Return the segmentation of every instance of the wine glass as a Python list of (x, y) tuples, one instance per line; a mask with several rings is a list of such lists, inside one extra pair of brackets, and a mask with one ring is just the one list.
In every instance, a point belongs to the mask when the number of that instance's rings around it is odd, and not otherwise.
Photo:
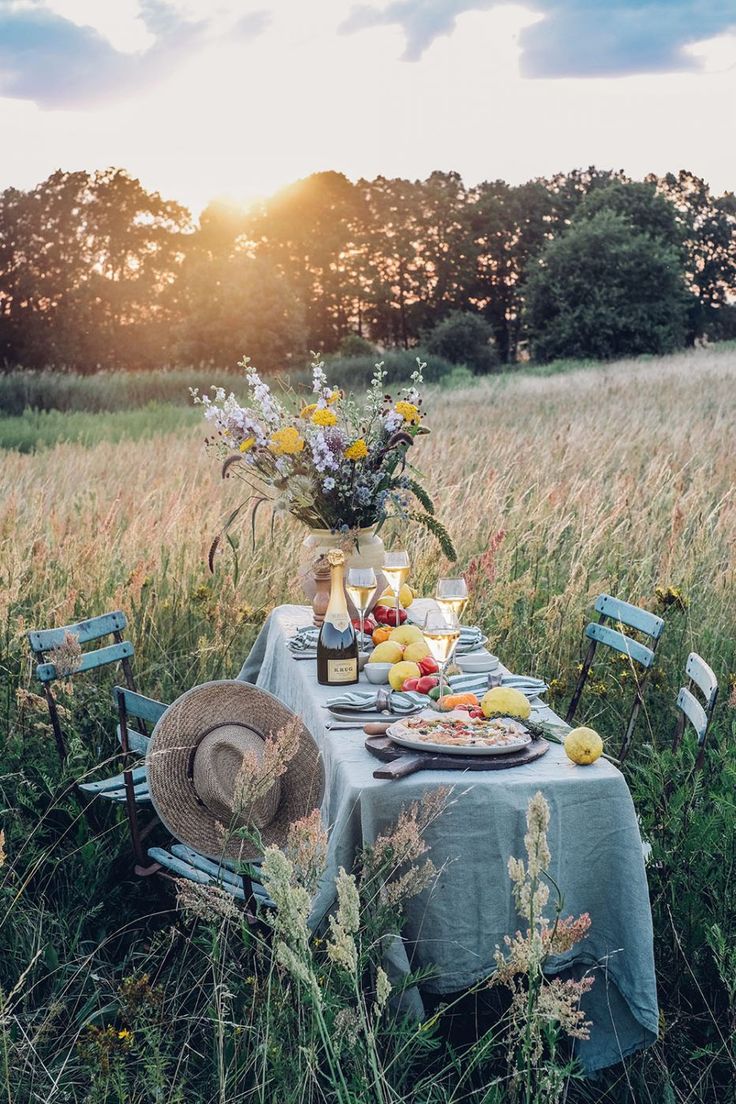
[(439, 667), (439, 695), (441, 701), (444, 691), (444, 675), (445, 669), (452, 655), (460, 634), (460, 628), (457, 614), (450, 610), (436, 607), (428, 611), (424, 619), (423, 634), (432, 655)]
[(373, 568), (359, 568), (353, 567), (348, 570), (346, 580), (346, 591), (354, 605), (359, 612), (361, 637), (359, 650), (363, 650), (363, 642), (365, 618), (366, 611), (377, 585), (377, 578)]
[(442, 610), (454, 613), (460, 621), (469, 599), (467, 584), (462, 576), (458, 578), (443, 578), (438, 580), (435, 595), (436, 602)]
[(389, 584), (395, 593), (396, 601), (396, 615), (395, 624), (399, 626), (400, 596), (401, 586), (406, 582), (410, 571), (410, 563), (408, 553), (402, 549), (384, 553), (383, 572)]

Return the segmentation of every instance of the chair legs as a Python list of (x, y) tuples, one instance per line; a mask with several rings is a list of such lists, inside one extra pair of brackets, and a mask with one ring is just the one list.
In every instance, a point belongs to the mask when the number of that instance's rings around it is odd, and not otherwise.
[(584, 659), (579, 677), (566, 715), (565, 720), (568, 725), (572, 724), (594, 657), (597, 645), (595, 641), (591, 641), (588, 648)]

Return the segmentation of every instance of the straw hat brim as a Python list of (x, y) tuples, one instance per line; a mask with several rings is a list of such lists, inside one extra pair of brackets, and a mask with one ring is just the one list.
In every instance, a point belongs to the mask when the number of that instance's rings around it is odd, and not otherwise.
[[(223, 680), (202, 684), (187, 691), (171, 704), (155, 726), (146, 755), (148, 783), (153, 806), (162, 822), (177, 839), (201, 853), (216, 860), (225, 858), (248, 861), (260, 858), (263, 853), (249, 840), (244, 840), (227, 825), (223, 825), (198, 797), (192, 781), (192, 765), (196, 748), (205, 735), (219, 725), (244, 724), (266, 739), (294, 722), (294, 714), (275, 696), (264, 690), (239, 680)], [(259, 832), (264, 845), (284, 846), (290, 823), (308, 814), (320, 805), (324, 791), (324, 768), (319, 750), (310, 732), (302, 723), (298, 748), (280, 781), (280, 799), (274, 819)]]

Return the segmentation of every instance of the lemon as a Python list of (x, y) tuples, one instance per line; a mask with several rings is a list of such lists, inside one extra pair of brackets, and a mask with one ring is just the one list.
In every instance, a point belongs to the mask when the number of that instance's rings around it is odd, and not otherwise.
[(377, 644), (367, 661), (370, 663), (381, 662), (394, 664), (399, 662), (402, 658), (404, 649), (402, 645), (396, 642), (390, 640)]
[(423, 639), (409, 643), (404, 650), (404, 660), (413, 661), (418, 662), (430, 655), (430, 650), (425, 640)]
[(408, 679), (421, 677), (421, 672), (419, 666), (416, 662), (402, 661), (394, 664), (388, 672), (388, 680), (393, 690), (400, 690), (403, 684)]
[(410, 624), (405, 624), (400, 626), (392, 628), (389, 635), (389, 640), (398, 643), (402, 645), (406, 645), (417, 642), (422, 642), (424, 638), (421, 630), (418, 626)]
[[(399, 594), (399, 600), (400, 606), (406, 609), (411, 605), (414, 599), (414, 592), (407, 584), (403, 584), (400, 589)], [(384, 592), (379, 599), (379, 604), (385, 604), (391, 606), (395, 605), (395, 591), (389, 586)]]
[(569, 732), (564, 739), (564, 750), (571, 761), (579, 765), (593, 764), (603, 753), (603, 742), (599, 734), (593, 729), (586, 727), (577, 727)]
[(506, 716), (514, 718), (525, 719), (529, 717), (531, 712), (531, 706), (526, 696), (516, 689), (505, 687), (496, 687), (486, 692), (481, 701), (481, 708), (487, 717), (495, 713), (500, 713)]

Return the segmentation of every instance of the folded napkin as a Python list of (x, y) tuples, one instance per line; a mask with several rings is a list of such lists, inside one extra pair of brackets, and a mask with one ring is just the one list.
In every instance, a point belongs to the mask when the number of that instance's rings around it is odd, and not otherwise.
[[(287, 641), (287, 645), (292, 654), (307, 657), (316, 658), (319, 629), (314, 626), (305, 626), (298, 629), (295, 635)], [(372, 650), (373, 646), (371, 637), (367, 634), (362, 635), (356, 631), (360, 651)]]
[(398, 715), (404, 715), (415, 712), (420, 708), (424, 708), (429, 700), (427, 696), (413, 692), (397, 691), (382, 688), (378, 690), (366, 691), (348, 691), (327, 700), (327, 706), (358, 712), (386, 712)]
[[(431, 700), (429, 696), (412, 691), (393, 691), (382, 688), (378, 690), (365, 691), (359, 690), (347, 691), (326, 701), (328, 706), (356, 712), (369, 712), (384, 711), (391, 714), (402, 715), (416, 711), (418, 707), (426, 708)], [(452, 692), (474, 692), (482, 694), (488, 689), (488, 675), (464, 675), (451, 677), (447, 680)], [(547, 689), (545, 683), (540, 680), (524, 676), (507, 675), (503, 677), (502, 685), (518, 689), (528, 697), (533, 698)]]

